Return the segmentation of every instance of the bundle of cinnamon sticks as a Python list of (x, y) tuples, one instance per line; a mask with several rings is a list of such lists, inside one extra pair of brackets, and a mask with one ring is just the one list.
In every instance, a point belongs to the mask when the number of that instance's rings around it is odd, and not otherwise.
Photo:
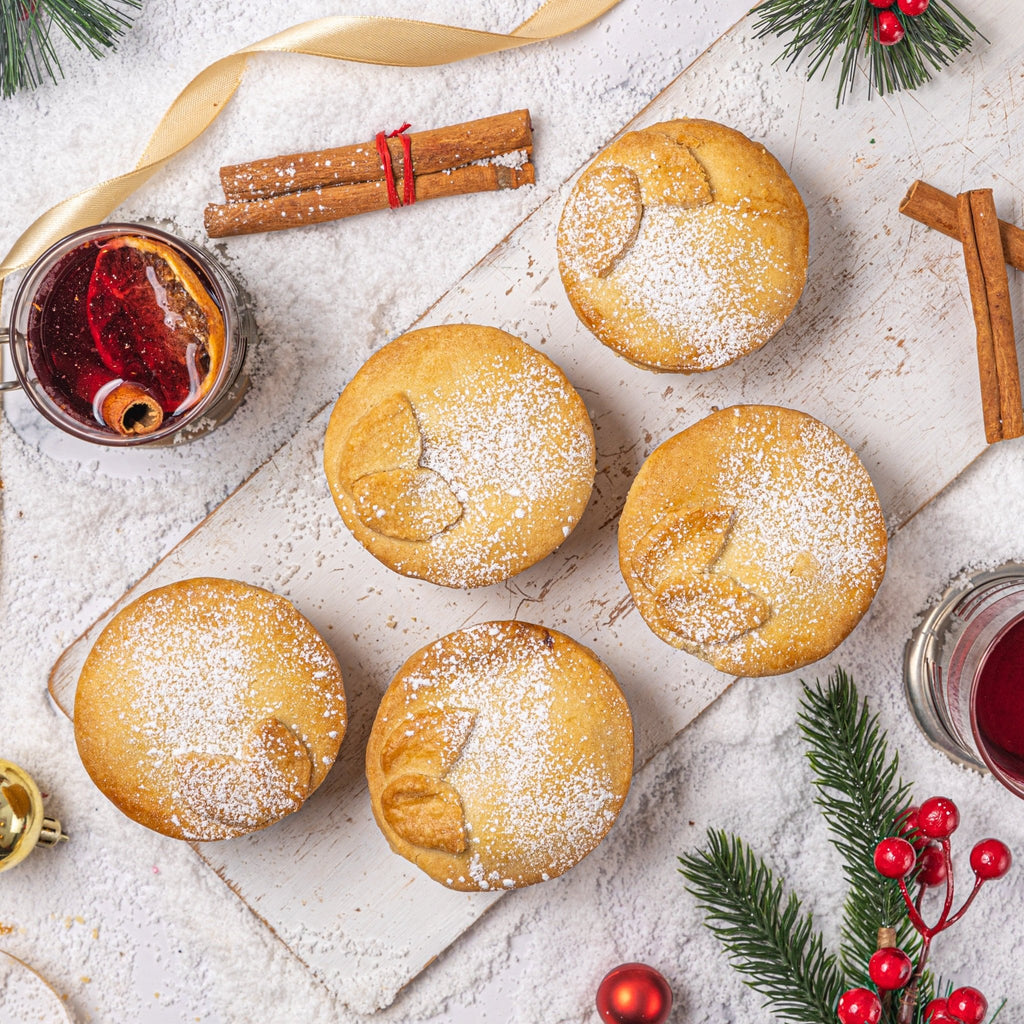
[(922, 181), (916, 181), (901, 204), (899, 212), (962, 242), (977, 336), (977, 348), (985, 434), (988, 443), (1024, 435), (1024, 416), (1006, 262), (1024, 270), (1024, 230), (998, 219), (991, 189), (972, 190), (953, 197)]
[(520, 166), (481, 162), (511, 154), (532, 155), (532, 126), (528, 110), (520, 110), (451, 126), (409, 134), (402, 139), (403, 130), (370, 142), (222, 167), (220, 175), (226, 202), (206, 206), (204, 220), (210, 238), (277, 230), (338, 219), (361, 213), (439, 197), (520, 187), (534, 182), (534, 167), (528, 160)]

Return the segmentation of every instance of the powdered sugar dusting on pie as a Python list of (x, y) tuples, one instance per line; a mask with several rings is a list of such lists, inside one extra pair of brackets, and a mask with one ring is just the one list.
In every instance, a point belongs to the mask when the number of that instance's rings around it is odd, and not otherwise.
[[(410, 660), (386, 697), (373, 731), (403, 736), (436, 717), (473, 710), (472, 727), (458, 734), (458, 751), (442, 776), (462, 801), (467, 849), (455, 875), (443, 880), (457, 888), (502, 889), (560, 875), (594, 848), (613, 823), (624, 798), (623, 774), (627, 785), (633, 753), (627, 708), (611, 675), (591, 654), (569, 639), (538, 626), (510, 621), (474, 626), (436, 641)], [(435, 739), (432, 724), (423, 739), (429, 744)]]

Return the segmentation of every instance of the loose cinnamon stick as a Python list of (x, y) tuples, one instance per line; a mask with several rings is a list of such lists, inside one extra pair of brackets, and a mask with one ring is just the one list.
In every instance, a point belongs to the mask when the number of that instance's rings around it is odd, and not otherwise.
[[(278, 230), (339, 219), (389, 207), (387, 188), (383, 180), (332, 186), (255, 201), (208, 205), (203, 213), (207, 232), (213, 238)], [(515, 188), (534, 182), (534, 168), (530, 162), (518, 168), (489, 164), (477, 164), (448, 171), (415, 176), (416, 201), (421, 201), (448, 196)]]
[[(313, 188), (383, 179), (384, 171), (374, 140), (361, 144), (285, 156), (222, 167), (220, 173), (225, 199), (229, 202), (260, 199)], [(418, 175), (454, 168), (499, 155), (522, 150), (532, 153), (532, 129), (529, 111), (524, 109), (450, 126), (409, 134), (414, 172)], [(400, 180), (404, 170), (404, 152), (399, 138), (387, 139), (394, 175)]]
[[(956, 198), (922, 181), (914, 182), (899, 207), (899, 212), (948, 236), (960, 240), (960, 232)], [(1024, 230), (1000, 219), (999, 226), (1005, 261), (1016, 268), (1024, 271)]]
[(973, 312), (977, 330), (977, 347), (986, 440), (990, 443), (1024, 435), (1024, 419), (1008, 281), (998, 219), (991, 189), (962, 192), (957, 198), (958, 227), (962, 241)]

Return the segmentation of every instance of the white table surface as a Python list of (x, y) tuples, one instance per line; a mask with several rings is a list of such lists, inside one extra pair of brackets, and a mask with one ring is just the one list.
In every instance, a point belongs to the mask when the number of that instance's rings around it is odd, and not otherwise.
[[(46, 677), (59, 652), (338, 390), (370, 350), (403, 330), (746, 10), (738, 0), (626, 0), (598, 24), (563, 40), (446, 69), (369, 69), (297, 56), (256, 60), (222, 121), (117, 213), (121, 218), (168, 218), (183, 235), (201, 240), (201, 206), (216, 195), (216, 169), (221, 163), (362, 139), (405, 120), (427, 127), (528, 105), (537, 126), (538, 188), (498, 197), (471, 197), (410, 212), (409, 238), (437, 242), (404, 254), (396, 274), (395, 237), (377, 216), (314, 230), (226, 242), (223, 256), (256, 297), (261, 336), (251, 397), (228, 426), (188, 449), (155, 459), (119, 459), (70, 447), (22, 417), (0, 424), (0, 477), (3, 481), (0, 545), (0, 753), (32, 771), (74, 840), (55, 851), (41, 851), (0, 880), (0, 946), (34, 965), (54, 983), (79, 1021), (355, 1020), (187, 849), (124, 820), (94, 789), (77, 761), (70, 724), (47, 705)], [(673, 1021), (763, 1019), (758, 1002), (729, 970), (675, 873), (675, 857), (715, 825), (739, 830), (794, 882), (833, 939), (842, 887), (824, 832), (814, 813), (794, 726), (796, 678), (739, 682), (639, 775), (619, 824), (599, 850), (564, 879), (507, 897), (421, 975), (379, 1020), (593, 1021), (592, 994), (604, 971), (626, 959), (654, 963), (670, 978), (678, 999)], [(163, 110), (188, 77), (217, 57), (297, 21), (334, 13), (389, 13), (508, 31), (533, 9), (529, 0), (484, 4), (336, 3), (320, 0), (251, 8), (234, 0), (200, 5), (144, 0), (144, 10), (116, 54), (98, 62), (67, 58), (67, 80), (0, 102), (0, 249), (5, 250), (38, 212), (76, 190), (131, 166)], [(1024, 557), (1024, 448), (1010, 441), (993, 449), (893, 539), (887, 579), (866, 621), (837, 654), (881, 713), (922, 796), (944, 791), (960, 801), (969, 836), (995, 834), (1024, 851), (1024, 807), (990, 780), (958, 769), (928, 746), (910, 722), (899, 687), (901, 647), (918, 610), (962, 567)], [(1013, 963), (1024, 887), (1015, 873), (935, 945), (941, 973), (1021, 1005), (1024, 983)], [(715, 116), (695, 99), (692, 114)], [(750, 70), (737, 67), (737, 90)]]

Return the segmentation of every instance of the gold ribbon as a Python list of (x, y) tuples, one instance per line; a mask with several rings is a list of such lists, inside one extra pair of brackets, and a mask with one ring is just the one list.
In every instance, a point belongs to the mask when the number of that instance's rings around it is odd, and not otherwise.
[(615, 6), (620, 0), (549, 0), (509, 35), (431, 23), (384, 17), (338, 16), (302, 23), (213, 62), (186, 85), (165, 113), (134, 169), (75, 194), (44, 213), (20, 236), (0, 265), (0, 296), (5, 276), (30, 264), (54, 242), (76, 230), (102, 222), (124, 200), (199, 135), (218, 117), (240, 84), (251, 54), (289, 52), (371, 64), (410, 67), (440, 65), (550, 39), (579, 29)]

